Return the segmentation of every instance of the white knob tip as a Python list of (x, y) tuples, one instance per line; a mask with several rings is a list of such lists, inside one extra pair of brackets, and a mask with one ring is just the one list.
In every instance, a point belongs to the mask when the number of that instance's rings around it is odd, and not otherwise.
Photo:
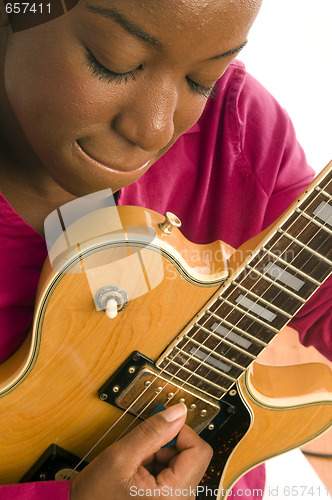
[(113, 319), (117, 316), (117, 301), (114, 299), (109, 299), (106, 306), (106, 311), (105, 311), (108, 318)]

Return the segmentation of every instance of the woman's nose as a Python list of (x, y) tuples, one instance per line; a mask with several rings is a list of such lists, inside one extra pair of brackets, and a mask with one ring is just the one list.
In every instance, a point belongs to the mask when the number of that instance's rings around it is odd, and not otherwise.
[(167, 146), (172, 139), (174, 134), (174, 116), (177, 103), (177, 94), (176, 89), (160, 85), (158, 89), (150, 83), (148, 91), (142, 86), (141, 92), (135, 92), (134, 98), (127, 101), (121, 110), (115, 118), (114, 125), (117, 133), (143, 150), (154, 152), (159, 151)]

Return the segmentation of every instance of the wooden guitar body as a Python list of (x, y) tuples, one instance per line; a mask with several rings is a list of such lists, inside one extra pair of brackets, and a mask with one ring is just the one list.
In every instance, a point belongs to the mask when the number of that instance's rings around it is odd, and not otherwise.
[[(129, 428), (140, 421), (130, 413), (147, 417), (157, 403), (174, 404), (184, 398), (188, 406), (189, 424), (210, 441), (216, 453), (201, 484), (219, 490), (219, 498), (226, 498), (228, 489), (248, 470), (267, 459), (311, 440), (327, 429), (332, 423), (332, 373), (327, 367), (317, 364), (289, 367), (265, 367), (255, 362), (254, 346), (266, 347), (272, 338), (255, 337), (249, 325), (247, 334), (236, 324), (233, 335), (225, 334), (210, 322), (218, 316), (220, 299), (232, 289), (226, 284), (242, 271), (232, 248), (218, 241), (210, 245), (195, 245), (187, 241), (175, 227), (170, 235), (159, 229), (164, 217), (149, 210), (135, 207), (118, 207), (123, 231), (82, 240), (67, 252), (58, 252), (57, 270), (45, 263), (39, 288), (33, 330), (19, 350), (0, 366), (0, 408), (1, 430), (0, 483), (7, 484), (30, 480), (56, 479), (64, 477), (38, 461), (52, 443), (78, 457), (90, 461)], [(111, 319), (97, 303), (103, 293), (117, 296), (124, 292), (117, 316)], [(103, 215), (109, 218), (108, 208), (79, 222), (81, 227), (97, 227)], [(242, 321), (256, 315), (257, 324), (263, 327), (263, 312), (253, 310)], [(69, 467), (64, 459), (58, 467), (60, 471)], [(256, 246), (267, 240), (270, 234), (261, 236)], [(236, 312), (246, 313), (234, 301)], [(208, 311), (210, 323), (201, 323)], [(232, 301), (231, 295), (227, 295), (226, 305)], [(202, 331), (210, 343), (201, 339)]]
[[(320, 363), (281, 367), (272, 367), (261, 365), (256, 362), (248, 373), (241, 378), (238, 388), (245, 406), (250, 412), (250, 427), (239, 443), (232, 450), (229, 458), (227, 452), (227, 442), (222, 429), (219, 436), (213, 441), (212, 446), (215, 452), (214, 457), (202, 482), (209, 487), (213, 483), (215, 490), (220, 480), (219, 490), (220, 498), (225, 498), (227, 492), (232, 486), (243, 474), (257, 465), (275, 456), (300, 446), (304, 443), (313, 439), (326, 430), (331, 426), (332, 416), (331, 398), (332, 394), (332, 372), (327, 366)], [(225, 456), (228, 458), (225, 464)]]

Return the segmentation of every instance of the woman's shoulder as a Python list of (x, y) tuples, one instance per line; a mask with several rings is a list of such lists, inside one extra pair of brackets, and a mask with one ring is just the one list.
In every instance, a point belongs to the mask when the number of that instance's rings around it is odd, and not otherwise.
[[(274, 190), (280, 191), (294, 184), (294, 199), (297, 195), (296, 190), (301, 191), (311, 180), (313, 173), (307, 164), (304, 152), (297, 140), (295, 130), (289, 115), (268, 90), (246, 70), (245, 65), (240, 61), (234, 60), (216, 85), (215, 97), (209, 100), (199, 122), (200, 131), (208, 131), (209, 140), (214, 135), (213, 142), (215, 149), (223, 149), (223, 153), (230, 150), (238, 168), (240, 163), (243, 170), (256, 177), (259, 184), (269, 198)], [(295, 187), (299, 181), (300, 187)]]
[(232, 113), (234, 115), (244, 123), (244, 122), (254, 110), (255, 117), (261, 119), (261, 125), (270, 119), (272, 114), (275, 119), (283, 117), (289, 121), (288, 115), (271, 93), (252, 75), (247, 71), (244, 63), (236, 59), (228, 67), (225, 72), (215, 85), (215, 93), (212, 99), (209, 100), (201, 118), (211, 113), (215, 113), (218, 107), (223, 113), (223, 115)]

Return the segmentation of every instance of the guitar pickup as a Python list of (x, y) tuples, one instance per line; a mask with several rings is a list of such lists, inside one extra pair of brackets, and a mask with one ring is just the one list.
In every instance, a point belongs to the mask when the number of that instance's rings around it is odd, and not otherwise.
[(99, 398), (128, 412), (143, 419), (148, 418), (154, 411), (157, 405), (169, 406), (181, 402), (185, 404), (188, 410), (186, 423), (198, 433), (205, 429), (220, 411), (220, 407), (217, 402), (194, 392), (176, 383), (155, 368), (153, 362), (136, 351), (125, 363), (102, 387), (98, 392)]

